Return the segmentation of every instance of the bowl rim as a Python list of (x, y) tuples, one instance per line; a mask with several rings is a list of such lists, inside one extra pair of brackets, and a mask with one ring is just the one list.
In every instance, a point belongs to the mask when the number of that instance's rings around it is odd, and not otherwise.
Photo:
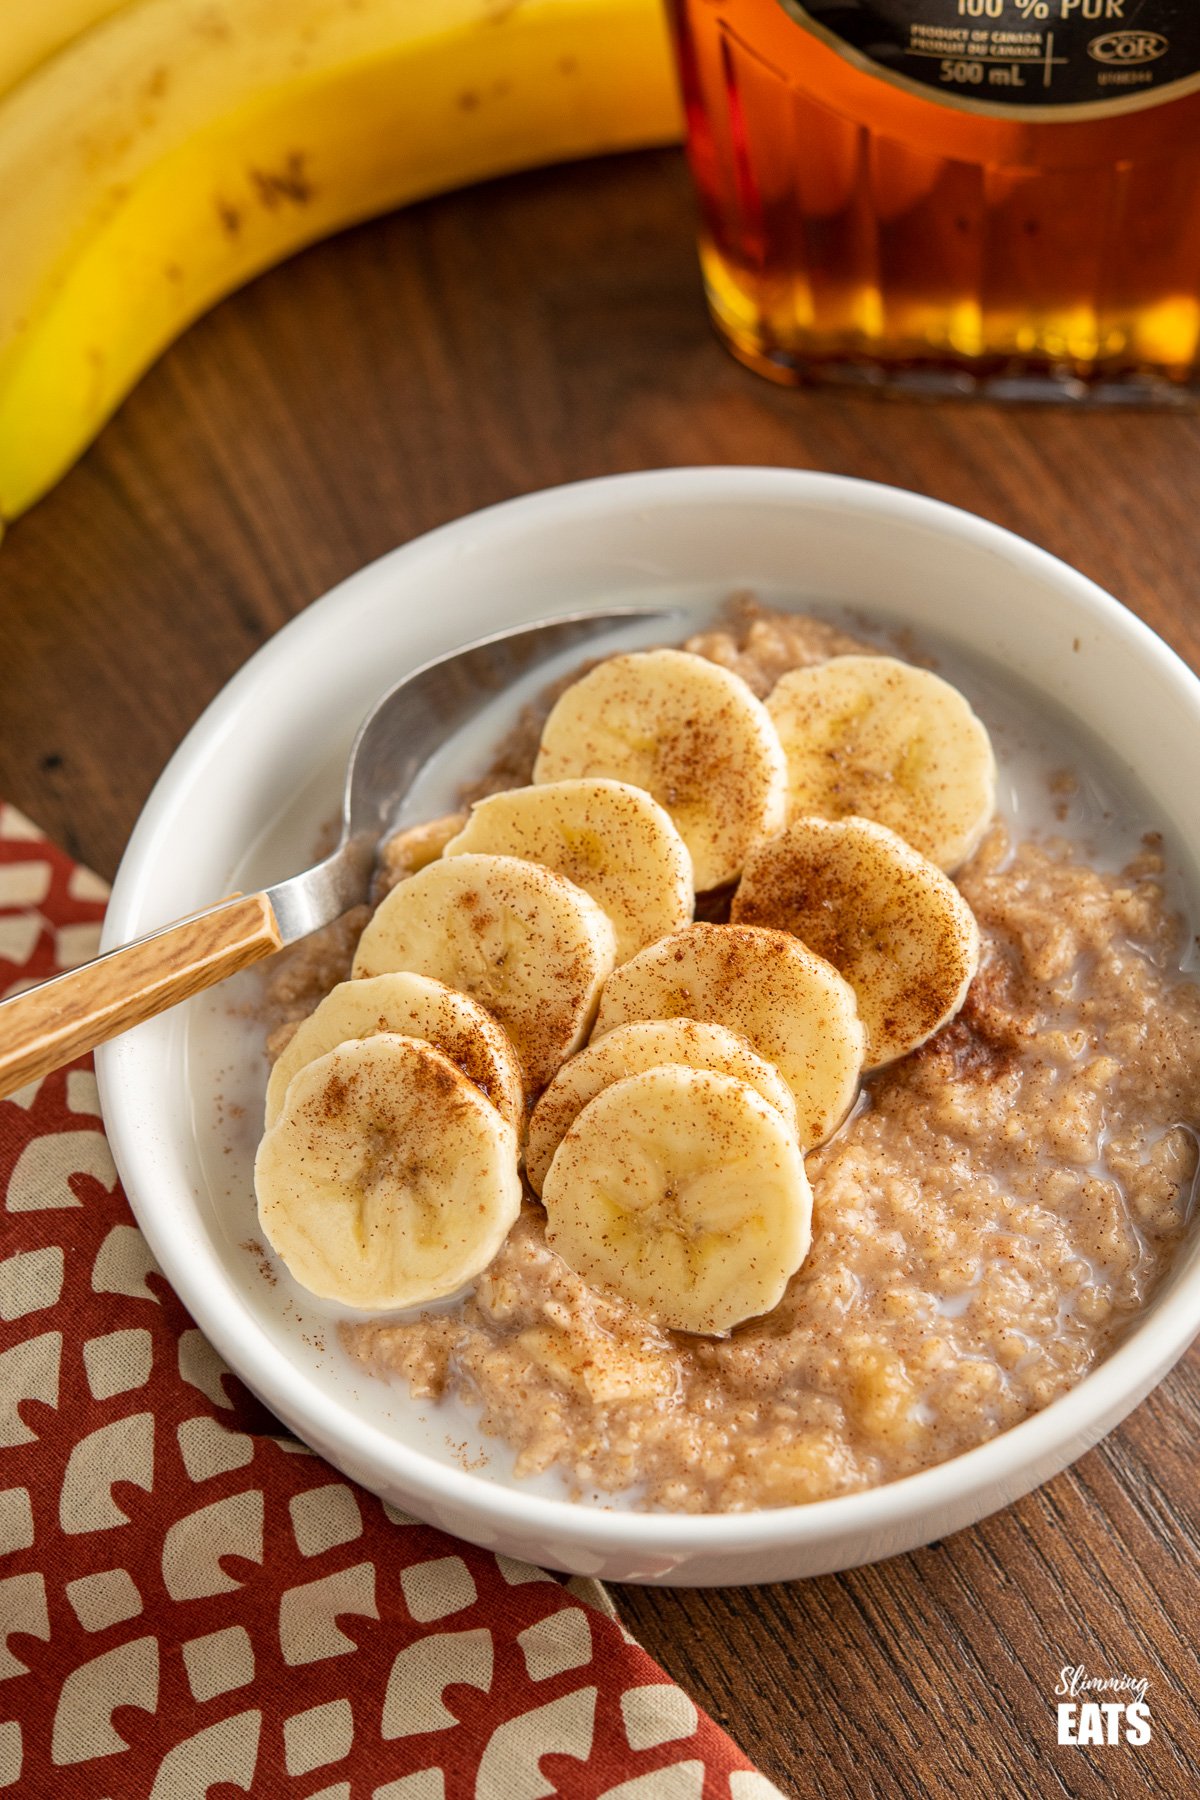
[[(202, 1256), (176, 1255), (172, 1232), (156, 1208), (136, 1196), (144, 1116), (134, 1083), (124, 1079), (132, 1054), (129, 1038), (117, 1038), (97, 1051), (96, 1063), (106, 1131), (138, 1224), (184, 1306), (235, 1373), (299, 1436), (312, 1435), (368, 1485), (392, 1480), (433, 1505), (485, 1515), (499, 1527), (569, 1542), (583, 1537), (600, 1551), (638, 1550), (646, 1555), (758, 1550), (869, 1535), (926, 1512), (944, 1512), (988, 1487), (1013, 1499), (1033, 1484), (1021, 1476), (1071, 1443), (1095, 1444), (1165, 1373), (1200, 1330), (1200, 1264), (1169, 1284), (1104, 1361), (1050, 1405), (967, 1452), (891, 1482), (822, 1500), (736, 1512), (679, 1513), (550, 1497), (437, 1460), (385, 1428), (360, 1418), (291, 1363), (232, 1290), (214, 1286)], [(1084, 574), (1008, 529), (952, 505), (898, 487), (816, 471), (748, 465), (703, 465), (602, 476), (520, 495), (445, 523), (370, 561), (304, 609), (257, 650), (203, 710), (161, 773), (138, 819), (116, 877), (103, 933), (105, 949), (152, 925), (138, 914), (157, 839), (172, 817), (178, 791), (209, 744), (233, 728), (235, 716), (276, 660), (325, 630), (331, 611), (369, 606), (381, 571), (450, 554), (469, 535), (531, 531), (557, 515), (740, 501), (822, 503), (970, 542), (1062, 591), (1178, 691), (1200, 720), (1200, 679), (1150, 627)]]

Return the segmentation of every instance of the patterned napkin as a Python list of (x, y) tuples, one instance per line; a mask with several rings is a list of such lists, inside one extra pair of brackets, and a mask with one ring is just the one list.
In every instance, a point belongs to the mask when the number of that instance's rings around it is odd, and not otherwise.
[[(541, 1570), (465, 1545), (382, 1504), (293, 1441), (228, 1371), (177, 1301), (130, 1216), (103, 1132), (90, 1057), (0, 1103), (0, 1192), (7, 1196), (0, 1253), (0, 1786), (27, 1800), (204, 1800), (210, 1791), (321, 1800), (779, 1800), (783, 1797), (622, 1629), (605, 1592), (595, 1583), (562, 1584)], [(0, 996), (52, 975), (94, 952), (107, 891), (11, 808), (0, 806)]]

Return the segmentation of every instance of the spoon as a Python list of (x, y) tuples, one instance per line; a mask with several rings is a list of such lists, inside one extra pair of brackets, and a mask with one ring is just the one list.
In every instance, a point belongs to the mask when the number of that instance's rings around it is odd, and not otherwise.
[(359, 728), (346, 769), (341, 837), (333, 853), (308, 870), (254, 895), (236, 894), (0, 1003), (0, 1098), (324, 926), (367, 899), (378, 845), (395, 823), (400, 804), (430, 756), (484, 704), (522, 676), (574, 645), (583, 645), (623, 624), (680, 617), (678, 613), (622, 608), (600, 613), (574, 614), (492, 635), (420, 667), (385, 694)]

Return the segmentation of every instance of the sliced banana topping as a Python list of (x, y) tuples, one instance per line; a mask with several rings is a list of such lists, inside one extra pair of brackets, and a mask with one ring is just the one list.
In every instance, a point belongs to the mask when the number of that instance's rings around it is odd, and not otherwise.
[(995, 811), (995, 762), (988, 732), (961, 693), (935, 674), (889, 657), (848, 655), (786, 674), (766, 701), (788, 760), (789, 817), (818, 816), (836, 820), (853, 814), (883, 823), (948, 872), (959, 868), (976, 850)]
[(272, 1068), (267, 1088), (265, 1122), (269, 1128), (282, 1112), (288, 1085), (299, 1069), (343, 1043), (386, 1032), (431, 1042), (473, 1082), (517, 1131), (524, 1116), (524, 1086), (519, 1058), (505, 1032), (480, 1003), (428, 976), (403, 971), (340, 984), (303, 1020)]
[(645, 789), (669, 812), (691, 855), (696, 889), (703, 892), (735, 878), (753, 841), (783, 825), (786, 809), (786, 764), (771, 718), (744, 681), (728, 670), (686, 651), (662, 649), (610, 657), (564, 691), (546, 720), (533, 778), (538, 785), (583, 777), (607, 777)]
[(601, 998), (593, 1038), (634, 1020), (683, 1018), (720, 1023), (748, 1038), (758, 1053), (778, 1068), (795, 1096), (800, 1143), (808, 1149), (824, 1141), (838, 1126), (853, 1104), (866, 1050), (866, 1031), (859, 1017), (853, 989), (831, 964), (784, 931), (734, 924), (695, 923), (643, 951), (608, 977)]
[(590, 778), (565, 780), (500, 792), (476, 803), (464, 828), (445, 846), (445, 854), (492, 853), (528, 859), (556, 871), (592, 895), (613, 921), (617, 938), (618, 963), (692, 919), (694, 899), (693, 871), (688, 850), (665, 809), (645, 790), (620, 781)]
[(593, 1042), (566, 1063), (542, 1095), (531, 1116), (525, 1150), (526, 1176), (540, 1195), (545, 1176), (559, 1143), (579, 1113), (596, 1095), (618, 1080), (654, 1067), (673, 1064), (735, 1076), (749, 1085), (780, 1113), (793, 1136), (797, 1130), (795, 1097), (777, 1069), (758, 1054), (746, 1038), (719, 1024), (680, 1018), (665, 1020), (640, 1020), (618, 1027)]
[(783, 1117), (748, 1083), (729, 1075), (680, 1066), (663, 1066), (624, 1078), (605, 1088), (582, 1109), (554, 1154), (543, 1188), (549, 1245), (587, 1281), (604, 1284), (665, 1328), (715, 1335), (774, 1308), (809, 1249), (812, 1203), (801, 1152)]
[(316, 1295), (360, 1309), (385, 1310), (423, 1304), (450, 1294), (487, 1268), (519, 1213), (521, 1198), (516, 1132), (457, 1067), (430, 1044), (401, 1035), (381, 1034), (342, 1045), (300, 1068), (288, 1086), (282, 1112), (261, 1140), (255, 1164), (255, 1183), (261, 1228), (296, 1280)]
[(926, 1041), (960, 1009), (979, 964), (979, 928), (971, 909), (951, 878), (892, 831), (873, 822), (851, 817), (840, 822), (801, 818), (751, 853), (733, 902), (732, 917), (742, 923), (788, 930), (839, 969), (856, 993), (859, 1013), (867, 1028), (867, 1065), (872, 1068), (897, 1059)]
[(390, 888), (398, 881), (416, 873), (443, 854), (447, 845), (462, 829), (466, 822), (467, 814), (461, 811), (410, 826), (394, 833), (383, 841), (378, 852), (379, 870), (385, 886)]
[(439, 859), (395, 887), (382, 901), (360, 938), (351, 972), (356, 979), (404, 969), (426, 974), (476, 998), (505, 1029), (519, 1056), (528, 1087), (539, 1090), (586, 1037), (602, 983), (614, 964), (617, 940), (610, 920), (593, 898), (563, 876), (536, 864), (505, 856), (465, 855)]

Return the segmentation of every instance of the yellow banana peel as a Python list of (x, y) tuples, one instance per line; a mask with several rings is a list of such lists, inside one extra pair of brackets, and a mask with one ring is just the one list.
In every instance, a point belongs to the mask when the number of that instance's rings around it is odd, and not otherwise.
[(4, 95), (31, 71), (98, 22), (120, 9), (127, 0), (47, 0), (42, 4), (35, 4), (30, 0), (8, 0), (0, 9), (0, 96)]
[(678, 106), (659, 0), (133, 0), (45, 60), (0, 99), (0, 521), (15, 518), (67, 470), (148, 365), (189, 322), (251, 276), (325, 234), (417, 198), (527, 166), (674, 140), (679, 134)]

